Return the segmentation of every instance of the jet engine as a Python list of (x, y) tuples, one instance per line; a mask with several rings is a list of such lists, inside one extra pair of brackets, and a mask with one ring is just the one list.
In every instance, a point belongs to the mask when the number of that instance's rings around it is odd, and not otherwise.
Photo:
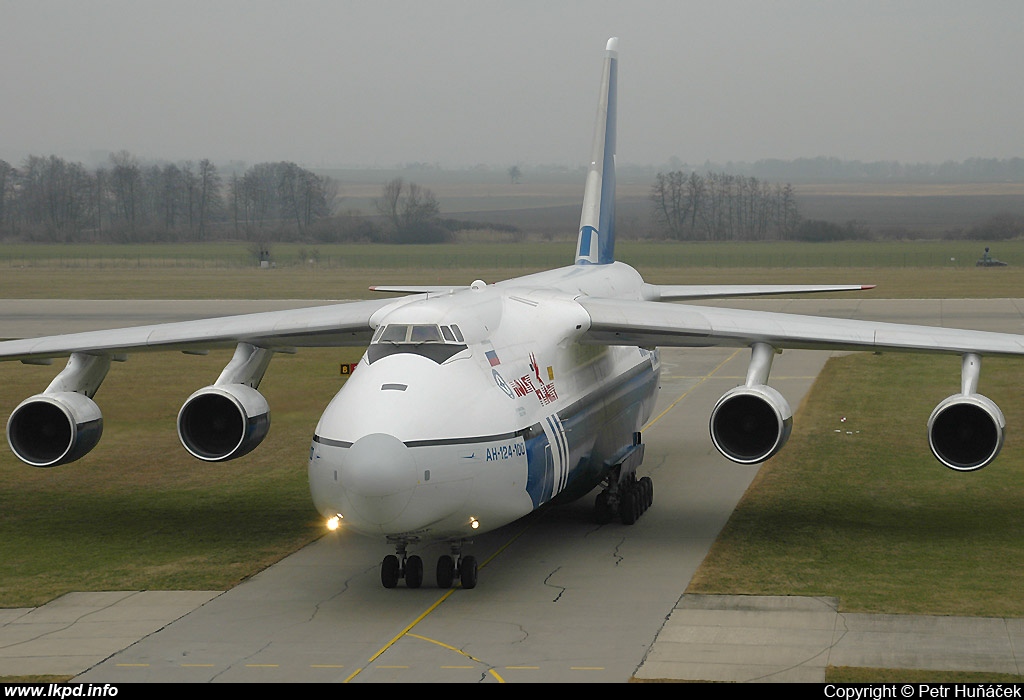
[[(29, 465), (37, 467), (51, 467), (71, 462), (83, 457), (96, 446), (102, 434), (103, 419), (100, 409), (92, 399), (107, 374), (112, 359), (123, 361), (123, 355), (92, 355), (85, 353), (73, 353), (69, 358), (66, 366), (52, 381), (43, 393), (27, 398), (13, 411), (7, 422), (7, 438), (12, 450), (17, 457)], [(49, 360), (42, 360), (42, 364), (49, 364)]]
[(267, 434), (270, 424), (270, 414), (268, 402), (257, 390), (249, 386), (235, 383), (208, 386), (192, 394), (185, 402), (178, 414), (177, 427), (180, 440), (187, 451), (197, 458), (209, 462), (226, 461), (245, 455), (260, 444)]
[(728, 459), (741, 464), (752, 464), (762, 462), (777, 453), (785, 444), (791, 433), (793, 416), (791, 408), (785, 399), (778, 391), (767, 385), (738, 386), (723, 395), (714, 408), (710, 420), (710, 432), (715, 447)]
[(929, 418), (927, 425), (929, 445), (934, 455), (942, 464), (956, 471), (975, 471), (988, 465), (999, 453), (1004, 441), (1005, 420), (1001, 411), (995, 403), (977, 392), (981, 366), (981, 357), (974, 353), (966, 353), (962, 356), (961, 373), (961, 392), (948, 397), (937, 405)]
[(933, 454), (942, 464), (956, 471), (974, 471), (986, 466), (996, 458), (1004, 442), (1005, 419), (1001, 411), (995, 403), (983, 395), (962, 393), (948, 397), (937, 405), (928, 420), (927, 426), (929, 445)]
[(198, 390), (186, 400), (178, 414), (177, 427), (180, 440), (188, 452), (198, 459), (210, 462), (227, 461), (247, 454), (262, 442), (270, 428), (270, 412), (268, 402), (257, 390), (272, 357), (272, 351), (246, 343), (239, 343), (231, 360), (213, 385)]
[(94, 401), (83, 394), (72, 392), (55, 392), (35, 395), (22, 402), (12, 413), (7, 424), (7, 437), (12, 450), (19, 459), (34, 467), (51, 467), (71, 462), (81, 458), (96, 446), (102, 434), (103, 422), (101, 411)]
[(791, 408), (783, 396), (767, 384), (775, 349), (767, 343), (754, 343), (751, 347), (751, 357), (744, 385), (736, 387), (722, 396), (713, 409), (710, 420), (710, 432), (714, 445), (727, 458), (740, 464), (752, 464), (761, 462), (771, 457), (783, 447), (791, 433), (793, 416)]

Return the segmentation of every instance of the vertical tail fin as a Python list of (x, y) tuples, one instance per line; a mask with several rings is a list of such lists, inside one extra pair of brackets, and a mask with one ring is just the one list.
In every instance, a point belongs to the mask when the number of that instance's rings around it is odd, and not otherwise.
[(591, 161), (587, 175), (576, 255), (576, 265), (613, 263), (615, 236), (614, 227), (616, 118), (618, 47), (618, 38), (610, 38), (607, 43), (601, 90), (593, 140)]

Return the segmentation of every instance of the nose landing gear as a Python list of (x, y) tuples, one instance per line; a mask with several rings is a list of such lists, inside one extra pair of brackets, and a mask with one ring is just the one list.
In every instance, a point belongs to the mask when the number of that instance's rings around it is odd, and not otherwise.
[(436, 579), (438, 588), (451, 588), (457, 575), (463, 589), (471, 589), (476, 587), (478, 576), (478, 565), (475, 557), (471, 555), (463, 556), (461, 552), (462, 541), (451, 545), (451, 555), (442, 555), (438, 560), (436, 570)]
[[(396, 554), (386, 556), (382, 562), (380, 571), (381, 583), (386, 588), (395, 588), (400, 580), (404, 579), (407, 587), (416, 589), (422, 586), (424, 574), (424, 566), (421, 557), (414, 555), (407, 555), (407, 542), (400, 542), (395, 544)], [(462, 588), (467, 589), (475, 588), (478, 577), (478, 563), (473, 555), (462, 556), (461, 551), (462, 541), (451, 545), (452, 554), (439, 557), (436, 569), (436, 579), (438, 588), (451, 588), (457, 577)]]
[(418, 588), (422, 585), (424, 569), (422, 559), (417, 555), (407, 556), (406, 549), (406, 543), (398, 543), (396, 547), (396, 555), (389, 555), (385, 557), (381, 565), (381, 583), (386, 588), (393, 588), (397, 586), (399, 580), (404, 578), (408, 588)]

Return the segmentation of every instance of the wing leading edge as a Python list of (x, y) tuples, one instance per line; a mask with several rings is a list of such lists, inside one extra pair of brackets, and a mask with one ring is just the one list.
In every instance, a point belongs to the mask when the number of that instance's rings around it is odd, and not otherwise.
[(266, 312), (180, 322), (25, 339), (0, 342), (0, 360), (39, 361), (78, 353), (107, 355), (150, 350), (199, 350), (232, 346), (242, 342), (270, 350), (298, 347), (328, 347), (348, 345), (366, 345), (373, 331), (370, 321), (374, 313), (402, 300), (390, 299), (351, 302), (290, 310)]
[(577, 301), (590, 316), (590, 324), (579, 339), (581, 343), (614, 345), (698, 347), (750, 347), (751, 355), (744, 383), (724, 393), (712, 410), (708, 428), (717, 451), (734, 462), (745, 464), (760, 463), (778, 452), (787, 441), (792, 429), (793, 411), (783, 395), (768, 384), (774, 354), (784, 349), (894, 351), (961, 355), (961, 383), (959, 393), (952, 394), (935, 407), (927, 423), (928, 442), (933, 455), (944, 465), (956, 471), (975, 471), (993, 462), (1004, 444), (1006, 420), (996, 403), (978, 392), (982, 356), (1024, 356), (1024, 335), (785, 314), (729, 308), (713, 308), (681, 304), (664, 304), (648, 301), (581, 297)]
[(808, 316), (728, 308), (716, 308), (679, 304), (664, 304), (648, 301), (584, 298), (577, 300), (591, 317), (591, 325), (579, 342), (615, 345), (697, 347), (725, 346), (742, 348), (763, 342), (777, 349), (898, 351), (1017, 356), (1024, 356), (1024, 336), (1000, 333)]

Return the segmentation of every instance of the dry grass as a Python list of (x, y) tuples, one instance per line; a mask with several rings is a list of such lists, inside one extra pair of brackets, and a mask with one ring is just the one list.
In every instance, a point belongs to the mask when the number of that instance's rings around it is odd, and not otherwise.
[[(98, 448), (78, 462), (51, 469), (33, 469), (17, 461), (9, 451), (0, 452), (0, 531), (0, 561), (4, 562), (0, 586), (0, 607), (35, 606), (71, 590), (170, 589), (226, 589), (321, 535), (321, 520), (310, 505), (305, 459), (317, 417), (341, 384), (337, 363), (356, 361), (360, 351), (316, 350), (275, 358), (261, 388), (272, 407), (273, 427), (264, 444), (250, 455), (229, 463), (205, 464), (188, 457), (178, 442), (174, 425), (177, 409), (193, 389), (213, 380), (230, 356), (216, 352), (205, 358), (175, 354), (140, 354), (113, 368), (96, 398), (105, 412), (105, 435)], [(43, 389), (54, 372), (53, 368), (0, 364), (0, 403), (3, 421), (20, 400)]]
[[(799, 416), (792, 443), (767, 467), (694, 584), (696, 590), (838, 594), (851, 609), (914, 610), (970, 609), (1005, 614), (1020, 613), (1020, 574), (1005, 563), (1019, 557), (1021, 489), (1012, 469), (1021, 462), (1018, 432), (1011, 429), (1006, 451), (995, 465), (976, 475), (955, 475), (936, 465), (923, 442), (923, 424), (933, 404), (956, 388), (956, 366), (902, 365), (913, 358), (860, 356), (831, 362)], [(113, 369), (97, 398), (106, 415), (106, 436), (97, 449), (81, 462), (50, 470), (28, 469), (5, 451), (0, 456), (1, 539), (0, 605), (32, 605), (71, 589), (207, 587), (226, 587), (300, 546), (320, 532), (308, 495), (304, 464), (309, 438), (320, 411), (340, 385), (336, 364), (357, 359), (359, 351), (322, 350), (275, 358), (263, 387), (273, 408), (274, 426), (264, 446), (242, 460), (220, 465), (197, 464), (179, 447), (173, 426), (176, 409), (193, 389), (216, 378), (227, 356), (138, 355)], [(468, 282), (477, 277), (492, 281), (533, 271), (531, 267), (462, 268), (457, 257), (444, 267), (350, 268), (284, 266), (272, 271), (219, 267), (9, 268), (0, 275), (0, 293), (10, 297), (145, 298), (351, 298), (368, 295), (369, 284)], [(673, 267), (664, 247), (639, 245), (632, 253), (644, 260), (662, 260), (662, 265), (638, 266), (651, 282), (848, 282), (880, 284), (868, 297), (1018, 297), (1024, 286), (1024, 268), (827, 267), (823, 268)], [(43, 389), (56, 368), (0, 364), (0, 420), (23, 398)], [(1021, 422), (1015, 363), (987, 363), (982, 385), (1002, 405), (1011, 424)], [(831, 425), (840, 410), (870, 428), (837, 451)]]
[(959, 389), (959, 359), (927, 356), (861, 354), (831, 359), (796, 417), (793, 436), (784, 451), (764, 465), (690, 585), (689, 593), (837, 596), (844, 611), (1024, 617), (1024, 572), (1019, 565), (1024, 551), (1024, 436), (1017, 427), (1024, 418), (1024, 400), (1020, 391), (1019, 361), (989, 359), (979, 388), (1001, 406), (1011, 426), (1001, 455), (994, 464), (977, 473), (957, 473), (939, 466), (928, 450), (924, 427), (933, 405)]

